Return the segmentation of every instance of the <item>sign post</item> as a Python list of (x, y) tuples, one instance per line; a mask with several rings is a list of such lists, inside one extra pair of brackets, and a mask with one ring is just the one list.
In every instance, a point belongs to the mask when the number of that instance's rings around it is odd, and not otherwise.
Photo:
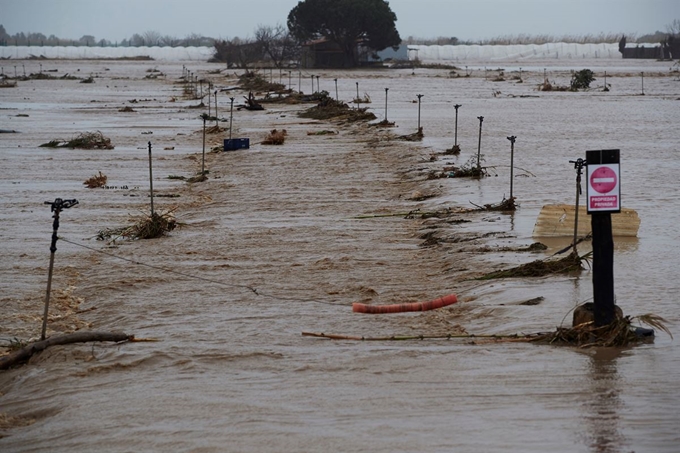
[(619, 148), (610, 150), (600, 150), (586, 151), (587, 179), (587, 212), (591, 215), (593, 255), (593, 285), (594, 315), (595, 327), (610, 325), (615, 319), (615, 303), (613, 269), (613, 240), (611, 218), (611, 213), (617, 213), (621, 211), (620, 194), (620, 163)]

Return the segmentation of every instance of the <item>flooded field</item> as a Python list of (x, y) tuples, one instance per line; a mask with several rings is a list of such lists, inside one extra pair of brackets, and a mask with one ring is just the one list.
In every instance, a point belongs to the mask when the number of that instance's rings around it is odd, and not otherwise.
[[(571, 309), (592, 299), (592, 274), (478, 281), (480, 275), (549, 256), (571, 240), (531, 237), (538, 212), (547, 203), (574, 203), (576, 171), (568, 161), (585, 157), (585, 150), (621, 149), (622, 206), (637, 210), (642, 222), (637, 238), (615, 239), (615, 285), (617, 302), (627, 316), (653, 313), (663, 317), (674, 334), (680, 322), (677, 306), (680, 235), (679, 162), (680, 81), (672, 62), (617, 60), (562, 60), (527, 63), (506, 68), (482, 62), (453, 74), (447, 69), (332, 71), (264, 74), (308, 93), (314, 80), (324, 90), (344, 101), (368, 94), (376, 117), (396, 122), (392, 129), (301, 119), (296, 114), (310, 105), (265, 104), (266, 111), (233, 110), (233, 136), (250, 138), (250, 150), (211, 152), (230, 132), (206, 135), (208, 181), (190, 184), (175, 177), (193, 177), (201, 168), (203, 139), (200, 100), (185, 97), (181, 62), (55, 61), (40, 62), (56, 79), (20, 81), (17, 87), (0, 89), (0, 129), (18, 131), (0, 134), (0, 252), (1, 347), (40, 337), (53, 220), (46, 201), (75, 198), (80, 204), (62, 212), (55, 262), (48, 336), (80, 330), (120, 331), (156, 342), (81, 344), (48, 348), (25, 365), (0, 372), (0, 452), (124, 451), (259, 452), (292, 451), (674, 452), (680, 444), (680, 396), (675, 379), (680, 370), (680, 349), (671, 337), (659, 331), (654, 343), (623, 349), (585, 349), (462, 338), (397, 341), (336, 341), (302, 336), (302, 331), (368, 337), (513, 334), (550, 331), (571, 323)], [(99, 231), (123, 226), (150, 209), (148, 144), (152, 145), (155, 210), (173, 210), (181, 227), (156, 240), (98, 242)], [(383, 304), (428, 300), (457, 293), (459, 303), (431, 312), (379, 315), (352, 313), (352, 302)], [(510, 135), (516, 135), (514, 193), (520, 206), (515, 213), (472, 212), (442, 219), (405, 215), (497, 203), (510, 194)], [(229, 119), (230, 96), (241, 106), (245, 92), (220, 90), (237, 84), (234, 73), (206, 63), (186, 62), (193, 72), (212, 81), (218, 91), (218, 117)], [(489, 178), (428, 178), (429, 173), (476, 158), (479, 141), (479, 116), (484, 116), (481, 150)], [(116, 145), (114, 150), (45, 149), (38, 145), (89, 131), (100, 131)], [(545, 75), (555, 85), (568, 85), (572, 70), (597, 70), (589, 92), (538, 92)], [(286, 144), (271, 147), (260, 143), (271, 129), (287, 129)], [(460, 104), (457, 135), (461, 156), (442, 155), (454, 143), (454, 104)], [(107, 188), (87, 189), (82, 182), (100, 171), (108, 177)], [(415, 143), (395, 138), (416, 132), (419, 115), (425, 138)], [(537, 241), (549, 247), (538, 254), (517, 251)], [(26, 72), (38, 72), (38, 62), (26, 60)], [(605, 69), (610, 91), (603, 91)], [(91, 75), (95, 83), (79, 83)]]

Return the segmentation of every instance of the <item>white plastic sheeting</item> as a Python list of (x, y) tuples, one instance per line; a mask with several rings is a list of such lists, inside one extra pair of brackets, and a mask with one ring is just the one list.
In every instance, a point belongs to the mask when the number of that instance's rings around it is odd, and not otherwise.
[(537, 59), (591, 59), (595, 58), (612, 59), (618, 59), (622, 58), (621, 54), (618, 49), (618, 43), (583, 44), (569, 43), (550, 43), (538, 45), (531, 44), (527, 45), (448, 45), (440, 46), (408, 45), (408, 52), (409, 61), (417, 59), (424, 63), (430, 63), (446, 61), (452, 62), (469, 61), (517, 61)]
[(211, 58), (214, 52), (214, 47), (112, 47), (60, 46), (7, 46), (0, 48), (0, 57), (15, 59), (45, 58), (56, 59), (105, 59), (149, 57), (155, 60), (168, 61), (181, 61), (190, 60), (206, 61)]

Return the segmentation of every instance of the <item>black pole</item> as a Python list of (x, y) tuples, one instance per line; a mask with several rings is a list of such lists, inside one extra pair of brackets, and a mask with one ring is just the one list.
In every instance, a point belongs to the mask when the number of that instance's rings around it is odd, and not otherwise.
[(418, 99), (418, 131), (420, 134), (421, 128), (421, 98), (425, 95), (419, 94), (417, 95)]
[(233, 109), (234, 97), (230, 97), (231, 104), (230, 113), (230, 124), (229, 129), (230, 129), (229, 133), (229, 137), (230, 141), (232, 139), (233, 119)]
[(388, 92), (389, 88), (385, 88), (385, 121), (387, 122), (387, 116), (388, 98)]
[(41, 340), (45, 340), (50, 298), (55, 253), (57, 249), (56, 245), (58, 238), (57, 234), (59, 227), (59, 218), (61, 210), (71, 207), (79, 203), (76, 199), (64, 200), (58, 198), (53, 202), (45, 202), (45, 204), (51, 205), (51, 211), (54, 212), (53, 219), (53, 230), (50, 249), (50, 258), (48, 274), (48, 278), (45, 301), (43, 320), (41, 334)]
[(615, 297), (614, 292), (613, 259), (614, 249), (612, 233), (611, 214), (607, 213), (593, 213), (591, 220), (593, 239), (593, 263), (592, 268), (593, 272), (594, 304), (594, 319), (596, 327), (605, 326), (610, 324), (614, 321), (615, 315), (614, 301)]
[(356, 82), (357, 94), (356, 102), (357, 104), (357, 110), (359, 110), (360, 106), (359, 89), (359, 82)]
[(513, 190), (514, 168), (514, 145), (517, 137), (515, 136), (511, 136), (506, 138), (511, 142), (511, 155), (510, 176), (510, 199), (513, 199)]
[(288, 88), (292, 93), (291, 76), (291, 72), (289, 69), (288, 74)]
[(320, 81), (319, 83), (320, 76), (317, 75), (316, 77), (317, 81), (317, 92), (321, 93), (320, 92)]
[(644, 95), (644, 72), (641, 72), (641, 94)]
[(454, 105), (455, 111), (455, 117), (454, 142), (454, 146), (458, 145), (457, 144), (457, 134), (458, 114), (458, 110), (461, 106), (460, 104), (456, 104)]
[(480, 122), (479, 129), (478, 151), (477, 156), (477, 169), (479, 170), (481, 167), (480, 163), (481, 155), (481, 146), (482, 128), (482, 124), (484, 119), (483, 115), (476, 118), (478, 118)]
[(311, 92), (313, 95), (314, 91), (314, 75), (310, 75), (312, 86), (312, 90)]
[(152, 164), (152, 146), (150, 141), (149, 140), (148, 145), (149, 164), (150, 186), (150, 201), (151, 215), (152, 219), (154, 217), (153, 190)]
[[(611, 212), (620, 212), (620, 185), (618, 192), (611, 193), (616, 188), (603, 189), (595, 184), (602, 184), (596, 180), (602, 169), (607, 168), (606, 178), (608, 183), (620, 184), (617, 174), (620, 161), (620, 152), (617, 148), (613, 150), (602, 150), (586, 151), (586, 163), (588, 170), (588, 211), (591, 216), (593, 258), (592, 270), (593, 274), (593, 286), (594, 320), (596, 327), (606, 326), (612, 323), (616, 319), (615, 308), (614, 279), (613, 269), (614, 263), (614, 248), (611, 218)], [(611, 201), (602, 199), (605, 195), (609, 198), (615, 199), (614, 203), (604, 209), (597, 204)]]
[(336, 77), (334, 80), (335, 84), (336, 98), (336, 102), (339, 102), (338, 89), (338, 80)]

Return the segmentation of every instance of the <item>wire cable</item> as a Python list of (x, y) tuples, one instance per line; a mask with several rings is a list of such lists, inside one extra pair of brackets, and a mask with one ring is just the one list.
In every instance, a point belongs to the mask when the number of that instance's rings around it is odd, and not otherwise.
[(194, 279), (227, 287), (245, 289), (251, 291), (257, 296), (266, 297), (279, 300), (299, 302), (311, 302), (329, 305), (341, 306), (347, 306), (343, 303), (329, 302), (316, 299), (303, 299), (287, 297), (281, 297), (259, 291), (253, 286), (228, 283), (199, 276), (182, 272), (167, 268), (150, 264), (127, 258), (89, 246), (77, 243), (61, 237), (57, 238), (70, 244), (111, 257), (118, 259), (137, 265), (146, 267), (157, 270), (182, 276), (186, 278)]

